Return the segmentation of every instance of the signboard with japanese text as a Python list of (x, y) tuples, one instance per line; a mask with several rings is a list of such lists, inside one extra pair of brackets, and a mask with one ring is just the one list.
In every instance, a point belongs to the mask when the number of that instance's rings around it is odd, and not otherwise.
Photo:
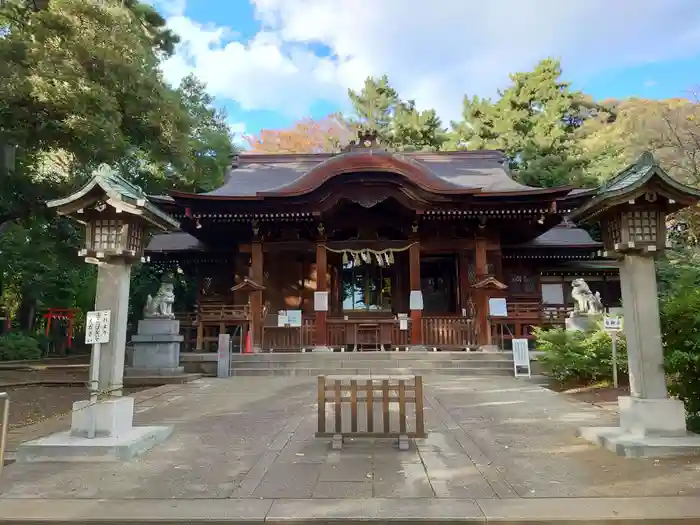
[(618, 317), (611, 317), (605, 316), (603, 326), (605, 331), (612, 332), (617, 332), (622, 331), (622, 318)]
[(289, 326), (289, 319), (286, 310), (279, 310), (278, 313), (278, 327), (284, 327)]
[(287, 314), (288, 324), (291, 327), (302, 327), (302, 310), (287, 310)]
[(110, 332), (111, 310), (104, 310), (102, 311), (93, 311), (87, 312), (86, 321), (86, 327), (85, 344), (104, 344), (109, 342)]

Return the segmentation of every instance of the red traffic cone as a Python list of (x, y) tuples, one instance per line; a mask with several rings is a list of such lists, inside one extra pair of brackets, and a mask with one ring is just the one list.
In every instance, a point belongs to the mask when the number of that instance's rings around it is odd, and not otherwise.
[(245, 343), (244, 348), (244, 354), (248, 354), (252, 353), (252, 345), (251, 332), (247, 331)]

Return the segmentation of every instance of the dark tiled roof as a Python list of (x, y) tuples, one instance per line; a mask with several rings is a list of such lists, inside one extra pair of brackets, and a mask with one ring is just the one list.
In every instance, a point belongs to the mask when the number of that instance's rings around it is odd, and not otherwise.
[(534, 239), (524, 244), (518, 245), (518, 247), (534, 247), (538, 248), (555, 247), (597, 247), (602, 246), (602, 243), (596, 242), (585, 229), (564, 226), (556, 226)]
[[(508, 248), (523, 248), (586, 247), (597, 247), (601, 245), (593, 240), (589, 234), (584, 229), (558, 226), (546, 232), (530, 242), (516, 246), (512, 246)], [(181, 232), (154, 235), (145, 251), (152, 253), (169, 252), (206, 251), (205, 245), (188, 233)]]
[[(512, 179), (505, 165), (505, 159), (501, 152), (487, 151), (467, 152), (417, 153), (395, 154), (397, 158), (406, 160), (422, 167), (455, 188), (476, 188), (492, 192), (524, 191), (530, 189), (539, 189), (520, 184)], [(242, 155), (236, 168), (229, 169), (224, 186), (203, 195), (234, 197), (252, 196), (262, 192), (279, 191), (297, 181), (309, 171), (334, 157), (327, 154), (317, 155)]]
[(153, 236), (147, 246), (146, 251), (152, 253), (190, 251), (204, 251), (206, 248), (204, 244), (189, 233), (181, 232), (176, 232), (165, 234), (157, 234)]

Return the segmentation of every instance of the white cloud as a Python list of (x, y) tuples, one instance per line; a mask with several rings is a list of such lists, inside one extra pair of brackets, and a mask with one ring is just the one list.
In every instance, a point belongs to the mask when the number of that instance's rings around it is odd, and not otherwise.
[(229, 122), (228, 125), (231, 134), (233, 138), (233, 143), (239, 146), (243, 146), (248, 144), (245, 137), (247, 130), (246, 123), (242, 122)]
[[(358, 88), (366, 76), (387, 73), (404, 98), (415, 98), (419, 106), (436, 108), (443, 119), (458, 118), (463, 94), (491, 95), (506, 82), (508, 73), (529, 69), (542, 57), (562, 57), (566, 76), (600, 73), (614, 68), (686, 56), (700, 52), (700, 11), (696, 0), (636, 0), (632, 8), (629, 2), (602, 0), (569, 3), (558, 0), (431, 0), (251, 0), (264, 27), (252, 40), (243, 43), (232, 38), (234, 28), (206, 27), (184, 17), (181, 9), (168, 22), (184, 39), (178, 54), (163, 66), (167, 77), (174, 81), (192, 70), (207, 84), (213, 95), (236, 100), (245, 109), (270, 109), (296, 116), (304, 115), (316, 99), (345, 102), (347, 87)], [(322, 44), (331, 50), (332, 57), (319, 57), (308, 50), (308, 44)], [(182, 0), (160, 0), (180, 5)]]

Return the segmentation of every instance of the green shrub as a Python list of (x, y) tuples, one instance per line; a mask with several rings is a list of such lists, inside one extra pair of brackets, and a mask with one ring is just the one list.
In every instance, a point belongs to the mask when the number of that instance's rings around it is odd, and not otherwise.
[(686, 409), (688, 428), (695, 432), (700, 432), (700, 291), (695, 287), (674, 287), (674, 290), (662, 298), (660, 306), (665, 358), (665, 368), (669, 383), (669, 392), (683, 401)]
[[(561, 383), (576, 384), (584, 384), (598, 381), (611, 380), (613, 376), (612, 351), (612, 345), (611, 336), (600, 327), (588, 332), (572, 331), (567, 331), (561, 328), (548, 329), (536, 328), (535, 333), (537, 350), (544, 352), (538, 359), (543, 365), (548, 374)], [(618, 374), (622, 376), (627, 374), (627, 364), (626, 343), (623, 336), (619, 333), (617, 341), (617, 354)]]
[(8, 334), (0, 335), (0, 361), (26, 360), (39, 359), (41, 356), (41, 351), (39, 343), (36, 338), (22, 333), (13, 332)]

